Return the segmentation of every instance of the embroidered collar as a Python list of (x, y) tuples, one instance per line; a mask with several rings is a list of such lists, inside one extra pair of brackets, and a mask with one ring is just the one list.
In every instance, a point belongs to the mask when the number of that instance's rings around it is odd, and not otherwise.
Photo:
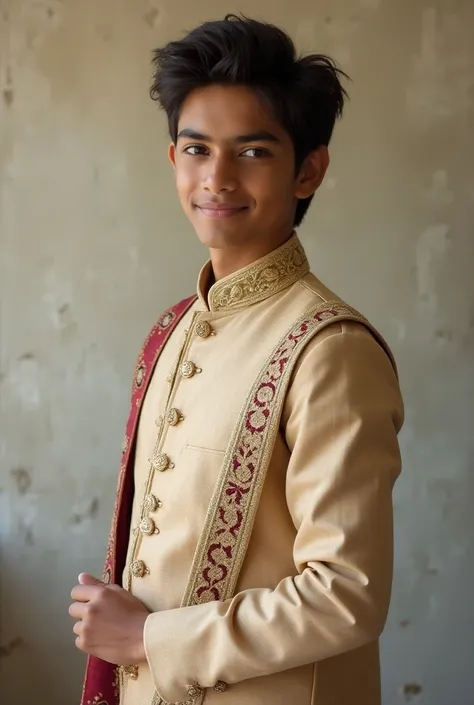
[(309, 272), (309, 264), (302, 246), (295, 233), (286, 243), (262, 258), (213, 284), (209, 291), (207, 301), (205, 294), (206, 284), (212, 272), (212, 266), (209, 261), (200, 272), (198, 283), (198, 295), (202, 304), (211, 311), (221, 311), (241, 309), (264, 300), (282, 291), (295, 283)]

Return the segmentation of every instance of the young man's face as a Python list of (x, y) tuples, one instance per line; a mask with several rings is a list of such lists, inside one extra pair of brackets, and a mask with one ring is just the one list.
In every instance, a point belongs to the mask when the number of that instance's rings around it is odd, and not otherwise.
[(270, 251), (284, 242), (292, 232), (297, 199), (312, 195), (324, 176), (325, 148), (315, 153), (317, 165), (311, 159), (305, 174), (295, 175), (294, 148), (290, 137), (253, 92), (248, 87), (212, 85), (192, 92), (183, 104), (179, 120), (177, 144), (170, 147), (170, 158), (175, 168), (177, 188), (182, 206), (203, 244), (213, 249), (240, 248), (260, 244), (263, 252)]

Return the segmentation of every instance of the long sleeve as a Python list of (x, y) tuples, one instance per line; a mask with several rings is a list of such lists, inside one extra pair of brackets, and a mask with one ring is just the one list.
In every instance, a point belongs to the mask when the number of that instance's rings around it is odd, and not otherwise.
[(286, 483), (286, 503), (296, 530), (293, 555), (296, 573), (283, 579), (274, 589), (246, 589), (225, 602), (216, 602), (150, 614), (146, 622), (144, 636), (147, 657), (159, 695), (168, 703), (187, 699), (187, 685), (197, 683), (204, 688), (212, 688), (218, 680), (230, 684), (329, 658), (377, 639), (385, 624), (392, 582), (393, 542), (392, 486), (401, 469), (397, 434), (403, 421), (403, 408), (398, 383), (388, 356), (365, 327), (355, 323), (334, 324), (317, 336), (302, 354), (285, 402), (281, 428), (290, 452)]

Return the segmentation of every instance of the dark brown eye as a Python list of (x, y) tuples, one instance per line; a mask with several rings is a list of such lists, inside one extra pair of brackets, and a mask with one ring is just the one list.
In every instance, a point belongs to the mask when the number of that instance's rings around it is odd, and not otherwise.
[(195, 156), (195, 155), (199, 155), (207, 153), (206, 152), (206, 148), (202, 145), (189, 145), (183, 149), (183, 152), (187, 154)]
[(259, 158), (267, 156), (271, 155), (270, 154), (267, 149), (261, 148), (249, 148), (243, 151), (242, 154), (243, 156), (247, 156), (251, 158)]

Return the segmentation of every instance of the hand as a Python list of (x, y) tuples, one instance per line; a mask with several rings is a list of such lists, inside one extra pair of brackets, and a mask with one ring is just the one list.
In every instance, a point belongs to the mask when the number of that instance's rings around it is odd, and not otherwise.
[(146, 661), (143, 639), (144, 624), (150, 612), (140, 601), (129, 592), (116, 585), (108, 585), (86, 573), (79, 575), (79, 584), (72, 589), (71, 596), (75, 602), (69, 607), (69, 615), (79, 620), (72, 629), (77, 636), (75, 643), (80, 650), (114, 664), (121, 665), (137, 664)]

